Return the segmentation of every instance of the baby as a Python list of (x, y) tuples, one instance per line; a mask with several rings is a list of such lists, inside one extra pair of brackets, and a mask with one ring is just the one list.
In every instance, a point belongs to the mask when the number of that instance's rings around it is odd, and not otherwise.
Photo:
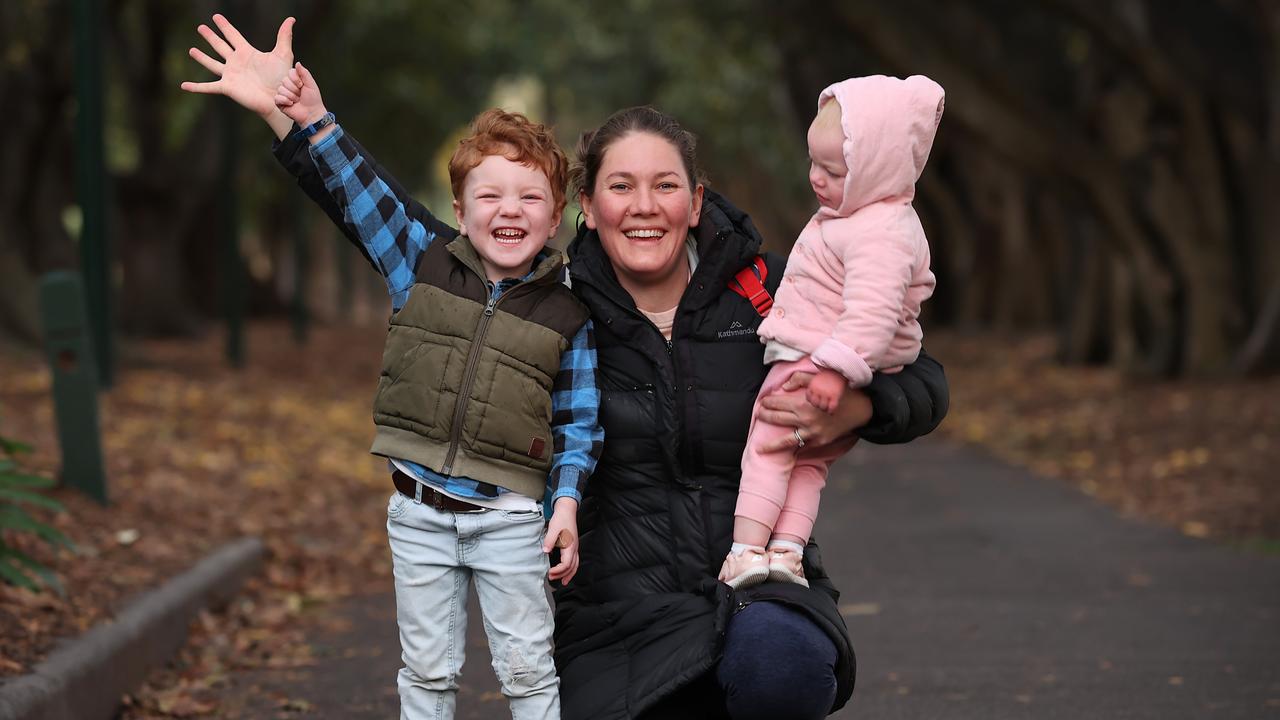
[[(820, 206), (796, 240), (772, 310), (757, 331), (766, 345), (765, 362), (773, 364), (758, 397), (743, 459), (740, 492), (735, 512), (734, 544), (722, 567), (720, 579), (736, 589), (773, 579), (807, 585), (801, 562), (831, 463), (852, 447), (856, 437), (807, 448), (800, 430), (767, 423), (759, 419), (760, 399), (779, 390), (795, 372), (813, 373), (805, 394), (811, 405), (834, 413), (845, 386), (856, 388), (870, 384), (873, 372), (894, 372), (917, 359), (923, 334), (916, 317), (935, 286), (926, 237), (911, 203), (943, 112), (944, 90), (925, 76), (898, 78), (871, 76), (845, 80), (823, 90), (808, 135), (810, 183)], [(794, 436), (796, 452), (762, 452), (760, 448), (784, 436)]]

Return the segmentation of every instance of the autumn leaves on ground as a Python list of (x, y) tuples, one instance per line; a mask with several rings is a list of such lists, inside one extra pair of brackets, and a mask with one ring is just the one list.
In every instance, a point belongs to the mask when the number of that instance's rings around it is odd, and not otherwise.
[[(215, 712), (203, 693), (239, 667), (304, 665), (309, 661), (299, 619), (325, 604), (353, 593), (391, 587), (382, 512), (390, 489), (383, 465), (366, 453), (372, 434), (369, 406), (380, 357), (382, 328), (320, 327), (306, 346), (297, 346), (283, 323), (253, 326), (245, 370), (226, 369), (217, 332), (200, 341), (151, 342), (126, 346), (116, 387), (102, 396), (103, 442), (113, 503), (105, 509), (67, 490), (54, 493), (68, 510), (49, 519), (76, 544), (76, 552), (57, 554), (20, 536), (8, 538), (58, 571), (66, 595), (34, 594), (0, 585), (0, 674), (22, 674), (43, 656), (54, 642), (107, 619), (134, 595), (173, 577), (225, 541), (248, 534), (264, 537), (269, 553), (265, 570), (222, 612), (201, 614), (180, 657), (128, 700), (125, 717), (199, 716)], [(934, 333), (928, 348), (946, 364), (952, 391), (952, 409), (940, 432), (947, 437), (985, 446), (999, 457), (1071, 483), (1122, 512), (1175, 527), (1187, 534), (1273, 552), (1280, 537), (1280, 498), (1268, 490), (1280, 444), (1280, 380), (1154, 383), (1125, 378), (1109, 370), (1063, 368), (1052, 363), (1053, 343), (1039, 338), (961, 337)], [(48, 374), (37, 352), (0, 351), (0, 434), (37, 446), (29, 469), (52, 474), (58, 465)]]
[[(55, 556), (31, 543), (26, 549), (60, 572), (67, 595), (31, 594), (0, 586), (0, 656), (4, 674), (20, 673), (40, 658), (55, 639), (80, 632), (107, 618), (134, 595), (177, 574), (226, 541), (246, 535), (262, 536), (269, 552), (266, 568), (224, 614), (201, 616), (176, 668), (132, 699), (126, 716), (191, 715), (214, 710), (200, 701), (199, 690), (234, 668), (262, 665), (281, 667), (306, 662), (305, 649), (290, 622), (309, 608), (371, 586), (382, 588), (391, 582), (382, 518), (390, 488), (385, 473), (367, 451), (372, 435), (369, 404), (379, 368), (381, 329), (320, 330), (304, 348), (295, 347), (286, 324), (255, 326), (247, 337), (248, 357), (244, 371), (227, 370), (218, 332), (199, 342), (155, 342), (125, 347), (116, 387), (102, 396), (101, 418), (112, 505), (106, 509), (65, 489), (54, 494), (68, 509), (51, 521), (74, 541), (78, 553)], [(47, 374), (38, 355), (0, 354), (0, 435), (22, 439), (38, 448), (29, 466), (42, 473), (54, 472), (58, 463)]]

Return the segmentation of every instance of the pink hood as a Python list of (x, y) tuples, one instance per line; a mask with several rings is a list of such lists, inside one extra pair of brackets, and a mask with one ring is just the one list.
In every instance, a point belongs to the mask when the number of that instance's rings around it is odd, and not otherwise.
[(926, 77), (917, 75), (902, 79), (878, 75), (853, 78), (833, 84), (822, 91), (818, 101), (819, 108), (833, 96), (839, 103), (844, 134), (843, 152), (849, 171), (846, 177), (843, 200), (838, 210), (822, 207), (818, 214), (828, 217), (845, 217), (870, 204), (889, 199), (908, 202), (914, 197), (914, 187), (927, 161), (944, 108), (944, 91), (940, 85)]

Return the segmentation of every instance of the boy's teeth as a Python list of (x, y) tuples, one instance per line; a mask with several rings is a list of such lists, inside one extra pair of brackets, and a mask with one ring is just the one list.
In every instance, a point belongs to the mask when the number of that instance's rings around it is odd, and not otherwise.
[(523, 238), (526, 234), (524, 231), (516, 229), (499, 229), (492, 232), (495, 238), (507, 240), (518, 240)]

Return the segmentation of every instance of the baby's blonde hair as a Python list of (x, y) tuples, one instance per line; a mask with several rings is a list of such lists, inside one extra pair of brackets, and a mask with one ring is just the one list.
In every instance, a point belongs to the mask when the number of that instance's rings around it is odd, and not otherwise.
[(821, 105), (816, 114), (812, 123), (813, 128), (821, 130), (835, 130), (843, 135), (843, 130), (841, 124), (841, 108), (839, 103), (834, 97), (830, 97), (826, 102)]

